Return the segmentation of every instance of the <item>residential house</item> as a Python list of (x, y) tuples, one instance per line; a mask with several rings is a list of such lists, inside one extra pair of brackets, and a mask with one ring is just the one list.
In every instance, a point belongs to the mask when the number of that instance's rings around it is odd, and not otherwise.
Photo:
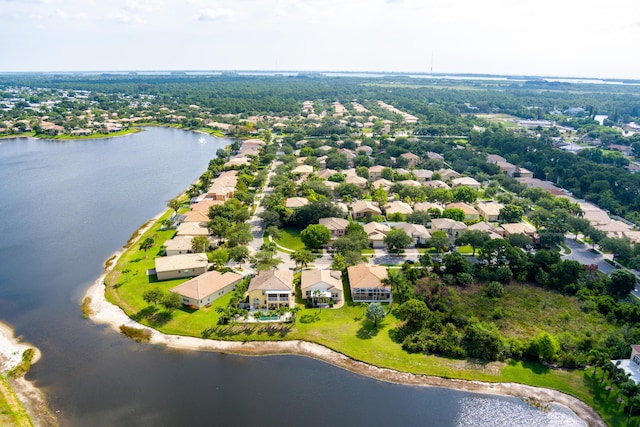
[(372, 147), (364, 145), (362, 145), (356, 148), (356, 153), (364, 153), (369, 156), (372, 155), (373, 151)]
[(184, 222), (177, 227), (177, 231), (176, 236), (209, 236), (209, 231), (205, 223), (191, 222)]
[(459, 209), (463, 211), (465, 215), (465, 221), (471, 221), (479, 219), (480, 213), (472, 206), (463, 202), (458, 202), (452, 203), (446, 205), (447, 210), (452, 208)]
[(244, 166), (247, 166), (251, 164), (251, 159), (247, 157), (243, 156), (242, 157), (236, 156), (234, 157), (229, 159), (224, 165), (225, 169), (240, 168)]
[(313, 167), (309, 165), (300, 165), (295, 168), (290, 172), (294, 174), (299, 174), (305, 177), (313, 173)]
[(433, 171), (428, 170), (424, 169), (417, 169), (413, 171), (413, 172), (416, 177), (416, 180), (421, 183), (431, 180), (433, 175)]
[(466, 186), (478, 190), (480, 189), (481, 185), (478, 181), (470, 177), (462, 177), (458, 178), (455, 178), (451, 180), (452, 187), (455, 188), (461, 186)]
[(292, 307), (294, 303), (293, 294), (294, 289), (293, 284), (293, 271), (289, 270), (271, 270), (267, 271), (262, 271), (252, 278), (247, 291), (250, 305), (253, 310), (260, 309), (276, 309), (282, 306)]
[(323, 169), (319, 171), (318, 170), (317, 174), (319, 177), (325, 180), (337, 173), (337, 171), (332, 169)]
[(503, 204), (495, 202), (480, 202), (477, 206), (477, 210), (484, 219), (489, 222), (495, 222), (499, 220), (500, 211), (504, 206)]
[(362, 218), (367, 214), (376, 215), (381, 215), (381, 211), (375, 202), (367, 201), (357, 201), (352, 204), (352, 216), (354, 220), (358, 220)]
[(387, 234), (390, 229), (390, 227), (382, 223), (374, 222), (370, 222), (362, 226), (369, 239), (369, 243), (371, 247), (376, 248), (384, 248), (385, 246), (384, 240)]
[(404, 153), (399, 156), (407, 160), (408, 164), (410, 168), (415, 168), (418, 163), (419, 163), (420, 159), (420, 157), (412, 153)]
[(427, 187), (438, 188), (450, 189), (450, 186), (443, 181), (441, 180), (430, 180), (432, 181), (427, 181), (422, 184)]
[(401, 201), (394, 201), (384, 206), (385, 210), (387, 216), (395, 214), (407, 215), (413, 213), (413, 210), (409, 204), (405, 202)]
[(181, 296), (183, 305), (189, 306), (190, 308), (197, 309), (211, 305), (211, 303), (220, 297), (233, 291), (238, 283), (242, 280), (242, 276), (232, 272), (227, 272), (223, 274), (215, 270), (206, 272), (187, 281), (169, 290)]
[(454, 240), (460, 236), (468, 228), (464, 223), (447, 218), (436, 218), (431, 220), (431, 232), (438, 231), (438, 230), (446, 232), (450, 239)]
[(234, 195), (237, 182), (237, 170), (230, 170), (222, 173), (212, 181), (207, 193), (207, 197), (213, 200), (225, 201), (231, 199)]
[(437, 153), (433, 152), (427, 152), (427, 154), (426, 154), (429, 159), (436, 160), (444, 161), (444, 157), (441, 155)]
[(442, 180), (445, 181), (456, 178), (460, 177), (460, 173), (456, 172), (455, 170), (449, 169), (440, 169), (439, 172), (440, 175)]
[(342, 218), (331, 217), (327, 218), (321, 218), (318, 223), (328, 228), (331, 233), (331, 238), (332, 240), (342, 236), (346, 235), (347, 228), (349, 224), (349, 221)]
[(165, 280), (197, 276), (206, 272), (208, 267), (208, 262), (207, 255), (203, 253), (198, 253), (194, 254), (183, 254), (155, 258), (155, 269), (158, 280)]
[(504, 237), (507, 237), (513, 234), (524, 234), (533, 238), (537, 237), (536, 236), (536, 231), (535, 227), (529, 224), (522, 222), (518, 223), (512, 223), (502, 224), (501, 227), (504, 231)]
[(369, 170), (369, 180), (372, 182), (381, 179), (382, 172), (385, 168), (386, 167), (380, 165), (377, 165), (369, 167), (368, 172)]
[(415, 224), (403, 222), (395, 225), (394, 228), (403, 230), (404, 232), (412, 238), (414, 242), (414, 246), (418, 245), (425, 244), (427, 240), (431, 238), (431, 235), (428, 229), (423, 225), (419, 224)]
[(490, 163), (496, 164), (500, 162), (506, 162), (506, 160), (504, 157), (494, 154), (488, 154), (487, 157), (487, 162)]
[(372, 187), (375, 189), (382, 188), (386, 190), (387, 191), (392, 187), (393, 183), (393, 182), (390, 181), (385, 179), (378, 179), (374, 181), (373, 180)]
[(209, 221), (208, 211), (198, 210), (192, 210), (184, 214), (184, 218), (182, 221), (183, 223), (187, 222), (191, 222), (206, 223)]
[(397, 183), (406, 186), (418, 187), (422, 187), (423, 184), (415, 180), (402, 180)]
[(292, 198), (287, 198), (285, 202), (285, 207), (291, 209), (297, 209), (307, 205), (310, 203), (308, 199), (304, 197), (290, 197)]
[(384, 285), (382, 281), (387, 278), (387, 271), (385, 267), (376, 265), (364, 264), (360, 264), (348, 267), (348, 275), (351, 293), (352, 298), (354, 302), (391, 302), (391, 287)]
[(343, 300), (343, 287), (341, 279), (342, 274), (340, 271), (311, 269), (313, 270), (303, 270), (301, 273), (301, 293), (303, 298), (308, 299), (313, 298), (317, 291), (322, 298), (331, 298), (335, 304)]
[(204, 199), (191, 205), (190, 207), (191, 211), (202, 211), (207, 214), (208, 214), (209, 211), (211, 206), (221, 205), (225, 202), (206, 198)]
[(365, 189), (368, 185), (369, 181), (366, 179), (359, 176), (347, 176), (346, 180), (345, 178), (345, 183), (349, 184), (353, 184), (357, 186), (362, 189)]
[(429, 202), (419, 202), (414, 204), (413, 208), (414, 212), (417, 211), (425, 211), (425, 212), (431, 209), (436, 209), (442, 212), (444, 208), (440, 205), (435, 203)]
[(490, 224), (486, 222), (479, 222), (468, 227), (470, 231), (478, 230), (487, 233), (491, 239), (503, 238), (503, 230), (497, 228)]
[(191, 253), (192, 251), (192, 242), (193, 236), (176, 236), (172, 239), (166, 240), (163, 245), (165, 248), (165, 252), (167, 256), (177, 255)]
[(541, 188), (546, 191), (554, 195), (559, 196), (566, 196), (566, 193), (561, 189), (557, 187), (551, 182), (547, 181), (543, 181), (537, 178), (521, 177), (517, 177), (516, 180), (521, 184), (527, 187), (531, 188), (536, 187)]

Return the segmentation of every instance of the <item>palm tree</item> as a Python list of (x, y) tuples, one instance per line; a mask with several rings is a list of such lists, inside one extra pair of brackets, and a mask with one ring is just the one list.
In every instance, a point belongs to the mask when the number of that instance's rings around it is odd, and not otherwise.
[(155, 243), (153, 238), (147, 237), (141, 244), (140, 242), (139, 248), (144, 251), (145, 255), (145, 259), (147, 250), (154, 246), (154, 242)]
[(295, 262), (296, 268), (300, 267), (305, 269), (315, 258), (314, 254), (310, 251), (306, 249), (301, 249), (294, 252), (290, 255), (290, 259)]

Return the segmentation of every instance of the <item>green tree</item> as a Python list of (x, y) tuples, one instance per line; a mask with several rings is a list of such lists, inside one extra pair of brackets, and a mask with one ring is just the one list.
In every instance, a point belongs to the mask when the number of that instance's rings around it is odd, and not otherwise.
[(310, 251), (306, 249), (301, 249), (294, 252), (290, 254), (290, 259), (295, 262), (296, 268), (306, 268), (310, 263), (314, 261), (315, 255)]
[(377, 323), (383, 319), (386, 314), (383, 308), (380, 303), (373, 302), (367, 307), (366, 316), (368, 319), (374, 322), (374, 328), (377, 328)]
[(465, 212), (458, 208), (445, 208), (442, 213), (442, 218), (447, 218), (462, 222), (463, 221), (464, 221), (466, 217)]
[(225, 266), (225, 264), (229, 261), (230, 257), (228, 250), (222, 247), (217, 248), (217, 249), (210, 253), (209, 258), (211, 263), (213, 263), (215, 269), (218, 270)]
[(167, 292), (162, 298), (160, 302), (165, 308), (166, 310), (170, 312), (182, 306), (180, 295), (172, 292)]
[(391, 229), (384, 238), (384, 242), (390, 251), (396, 251), (398, 254), (402, 248), (403, 249), (410, 245), (414, 241), (404, 230), (400, 229)]
[(441, 230), (437, 230), (431, 234), (431, 238), (427, 242), (428, 247), (434, 247), (438, 252), (442, 252), (449, 247), (450, 243), (449, 237), (446, 232)]
[(458, 202), (474, 203), (478, 197), (478, 191), (470, 187), (465, 186), (461, 186), (452, 190), (452, 197), (453, 201)]
[(155, 242), (153, 238), (149, 237), (147, 237), (140, 243), (139, 248), (139, 249), (144, 251), (145, 256), (144, 256), (146, 259), (146, 254), (149, 249), (154, 246)]
[(144, 291), (142, 295), (144, 301), (150, 304), (156, 305), (162, 300), (164, 296), (164, 292), (158, 287), (148, 290)]
[(606, 237), (600, 240), (599, 244), (604, 250), (613, 254), (614, 256), (614, 260), (618, 259), (622, 262), (625, 262), (630, 259), (633, 253), (630, 242), (629, 238), (616, 238)]
[(241, 265), (249, 258), (249, 249), (245, 246), (236, 246), (228, 249), (230, 259), (235, 262)]
[(524, 210), (521, 206), (513, 204), (508, 204), (500, 209), (499, 216), (499, 220), (506, 223), (517, 223), (521, 221), (524, 214)]
[(202, 253), (206, 252), (206, 251), (209, 246), (209, 241), (207, 237), (205, 236), (195, 236), (192, 240), (192, 251), (195, 253)]
[(637, 286), (638, 280), (634, 274), (627, 270), (617, 269), (611, 273), (607, 290), (609, 294), (622, 298), (627, 297), (633, 289)]
[[(266, 210), (257, 215), (264, 221), (267, 228), (268, 229), (272, 227), (276, 228), (276, 229), (282, 225), (281, 215), (278, 211), (274, 210)], [(280, 207), (284, 210), (284, 206)]]
[(387, 192), (384, 188), (380, 187), (374, 191), (371, 197), (372, 201), (378, 203), (379, 206), (384, 206), (388, 201), (388, 196)]
[(539, 335), (532, 339), (530, 346), (530, 353), (536, 355), (540, 361), (552, 362), (554, 361), (559, 350), (559, 345), (555, 337), (546, 332), (541, 332)]
[(181, 208), (182, 204), (179, 199), (175, 198), (169, 201), (167, 205), (170, 208), (174, 210), (175, 214), (177, 214), (179, 209)]
[(282, 238), (282, 232), (278, 227), (274, 226), (269, 226), (265, 229), (265, 233), (272, 238), (272, 239), (277, 240)]
[(244, 222), (242, 223), (237, 223), (232, 226), (227, 235), (228, 243), (229, 246), (232, 247), (240, 245), (245, 245), (250, 242), (253, 238), (253, 234), (251, 232), (251, 228), (250, 224)]
[(487, 285), (485, 289), (485, 293), (487, 297), (492, 299), (496, 298), (500, 298), (504, 293), (504, 287), (500, 282), (494, 281), (490, 281)]
[(275, 269), (284, 262), (281, 258), (275, 256), (275, 251), (268, 250), (262, 249), (257, 252), (252, 259), (252, 267), (257, 271), (264, 271), (268, 270)]
[(307, 248), (312, 249), (319, 249), (328, 242), (331, 238), (331, 234), (329, 230), (326, 226), (319, 224), (311, 224), (304, 229), (300, 234), (300, 238)]
[(456, 245), (460, 246), (469, 245), (472, 247), (474, 256), (477, 249), (483, 246), (491, 237), (485, 232), (480, 230), (465, 230), (456, 241)]
[(407, 322), (407, 326), (420, 328), (425, 326), (430, 316), (430, 311), (425, 302), (417, 299), (410, 299), (398, 307), (397, 312), (394, 312), (399, 319)]
[(346, 270), (346, 264), (344, 255), (340, 253), (336, 253), (333, 255), (333, 259), (329, 269), (337, 271), (342, 271)]
[(217, 239), (222, 239), (226, 237), (231, 227), (231, 222), (227, 218), (221, 217), (215, 217), (208, 222), (207, 227), (209, 231), (213, 236), (219, 238)]

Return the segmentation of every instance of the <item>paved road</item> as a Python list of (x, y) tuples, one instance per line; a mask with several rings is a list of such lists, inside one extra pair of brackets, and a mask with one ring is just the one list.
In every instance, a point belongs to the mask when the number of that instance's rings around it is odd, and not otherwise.
[(591, 251), (591, 247), (588, 245), (578, 243), (572, 239), (565, 239), (565, 244), (572, 250), (571, 254), (563, 256), (564, 259), (570, 259), (578, 261), (583, 264), (586, 265), (596, 264), (602, 273), (609, 274), (616, 268), (604, 260), (606, 259), (603, 254), (599, 252), (595, 253)]

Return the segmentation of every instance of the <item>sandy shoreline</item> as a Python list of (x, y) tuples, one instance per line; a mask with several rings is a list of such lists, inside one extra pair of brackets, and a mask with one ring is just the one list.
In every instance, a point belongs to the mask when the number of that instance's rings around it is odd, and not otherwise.
[[(518, 397), (533, 398), (543, 402), (556, 403), (569, 408), (590, 426), (607, 426), (595, 410), (580, 400), (559, 391), (514, 383), (492, 383), (451, 379), (407, 373), (378, 367), (354, 360), (319, 344), (296, 340), (292, 341), (243, 342), (215, 340), (164, 334), (136, 322), (126, 315), (122, 309), (106, 300), (104, 279), (127, 248), (123, 247), (113, 255), (108, 266), (103, 273), (87, 291), (85, 296), (91, 298), (92, 320), (108, 325), (118, 332), (120, 325), (124, 325), (147, 329), (151, 332), (151, 343), (172, 348), (199, 351), (212, 351), (253, 356), (287, 354), (294, 354), (314, 358), (358, 374), (384, 381), (413, 386), (433, 386), (480, 393)], [(140, 229), (132, 244), (149, 228), (153, 225), (162, 214), (159, 214)]]
[[(35, 426), (52, 426), (57, 425), (57, 421), (48, 408), (44, 394), (29, 381), (22, 377), (7, 379), (16, 395), (24, 407)], [(14, 336), (14, 332), (12, 328), (5, 324), (0, 322), (0, 372), (4, 375), (21, 363), (23, 352), (30, 348), (34, 349), (35, 353), (32, 360), (32, 364), (37, 362), (41, 357), (40, 351), (34, 346), (21, 341)]]

